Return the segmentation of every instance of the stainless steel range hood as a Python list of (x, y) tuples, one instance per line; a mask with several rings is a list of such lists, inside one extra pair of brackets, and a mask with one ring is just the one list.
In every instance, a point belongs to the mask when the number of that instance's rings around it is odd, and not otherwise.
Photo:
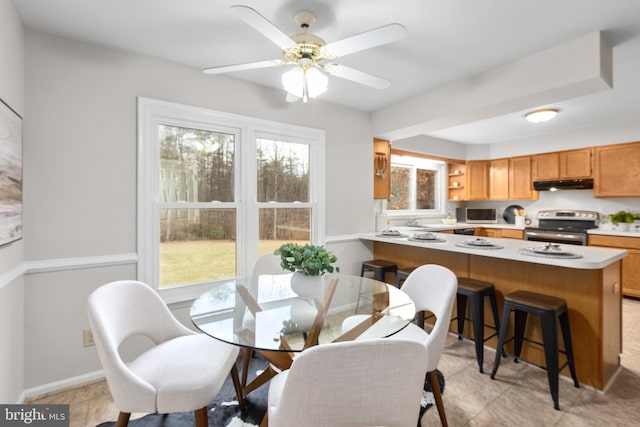
[(534, 189), (538, 191), (551, 191), (564, 190), (587, 189), (593, 189), (593, 179), (576, 179), (572, 180), (561, 180), (541, 181), (537, 181), (533, 183)]

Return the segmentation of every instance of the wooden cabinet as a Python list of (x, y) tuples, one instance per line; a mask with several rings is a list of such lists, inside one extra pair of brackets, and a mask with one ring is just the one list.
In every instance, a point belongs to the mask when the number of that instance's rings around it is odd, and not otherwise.
[(589, 148), (585, 149), (574, 150), (566, 151), (559, 152), (559, 178), (589, 178), (593, 176), (592, 160), (593, 154), (593, 149)]
[(532, 178), (536, 181), (540, 181), (558, 179), (568, 179), (589, 178), (593, 176), (592, 166), (593, 148), (587, 148), (585, 149), (572, 150), (557, 152), (540, 154), (532, 156)]
[(503, 200), (509, 198), (509, 159), (501, 159), (491, 160), (489, 163), (489, 198), (492, 200)]
[(538, 192), (533, 190), (532, 183), (531, 156), (522, 156), (509, 159), (509, 199), (538, 199)]
[(595, 152), (594, 193), (595, 197), (618, 196), (640, 196), (640, 142), (596, 147)]
[(462, 201), (467, 200), (467, 192), (466, 181), (467, 177), (466, 170), (466, 163), (448, 163), (448, 199), (451, 201)]
[(489, 200), (489, 161), (469, 161), (467, 164), (467, 174), (468, 200)]
[(533, 156), (532, 161), (532, 180), (549, 180), (558, 178), (559, 174), (559, 157), (558, 153), (546, 153)]
[(622, 260), (622, 293), (627, 296), (636, 297), (640, 297), (640, 237), (626, 237), (616, 236), (594, 235), (589, 235), (587, 243), (591, 246), (600, 246), (624, 249), (628, 251), (628, 255)]
[(487, 228), (484, 227), (480, 228), (476, 228), (473, 235), (491, 238), (507, 238), (518, 239), (522, 240), (524, 237), (524, 231), (516, 229)]
[(374, 139), (374, 173), (373, 177), (374, 185), (374, 199), (388, 199), (390, 196), (391, 180), (390, 149), (390, 145), (389, 141), (377, 139)]

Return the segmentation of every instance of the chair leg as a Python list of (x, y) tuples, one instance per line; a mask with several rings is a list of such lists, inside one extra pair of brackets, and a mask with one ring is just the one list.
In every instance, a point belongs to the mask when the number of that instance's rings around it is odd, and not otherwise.
[(243, 388), (246, 386), (249, 368), (250, 360), (252, 356), (253, 352), (253, 350), (249, 348), (245, 348), (244, 351), (243, 358), (243, 362), (242, 381), (241, 383)]
[(117, 422), (116, 427), (125, 427), (129, 424), (128, 423), (131, 413), (124, 412), (120, 412), (118, 418)]
[(241, 409), (244, 408), (244, 404), (243, 387), (241, 384), (237, 366), (234, 362), (231, 372), (231, 377), (233, 382), (237, 400)]
[(203, 407), (195, 411), (195, 421), (196, 427), (208, 427), (207, 407)]
[(268, 421), (268, 410), (264, 415), (262, 420), (260, 424), (260, 427), (268, 427), (269, 422)]
[(479, 372), (483, 373), (484, 328), (484, 298), (476, 296), (477, 297), (471, 299), (472, 320), (476, 354), (477, 361), (479, 368)]
[(440, 388), (436, 371), (435, 370), (427, 373), (428, 380), (432, 390), (436, 403), (437, 408), (441, 422), (443, 427), (448, 427), (446, 416), (441, 394)]

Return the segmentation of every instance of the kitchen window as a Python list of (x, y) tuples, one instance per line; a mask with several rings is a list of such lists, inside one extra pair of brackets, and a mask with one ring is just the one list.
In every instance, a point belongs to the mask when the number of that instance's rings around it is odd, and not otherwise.
[(416, 215), (422, 215), (431, 216), (444, 215), (446, 207), (446, 162), (403, 154), (391, 154), (391, 194), (386, 207), (389, 216)]
[(138, 278), (158, 289), (166, 301), (175, 301), (198, 296), (210, 283), (234, 277), (249, 275), (253, 262), (259, 254), (270, 252), (288, 241), (320, 243), (324, 238), (324, 131), (266, 121), (171, 103), (140, 98), (138, 102), (139, 135), (138, 220)]

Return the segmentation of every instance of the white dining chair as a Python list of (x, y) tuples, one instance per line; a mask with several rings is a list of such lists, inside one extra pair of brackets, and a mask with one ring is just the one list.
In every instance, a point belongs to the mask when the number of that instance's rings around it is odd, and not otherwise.
[(292, 272), (283, 269), (280, 264), (281, 260), (281, 257), (271, 252), (260, 255), (257, 259), (256, 259), (252, 267), (252, 271), (251, 275), (253, 277), (265, 274), (283, 274), (290, 273)]
[(431, 331), (427, 333), (424, 328), (412, 323), (389, 338), (393, 340), (397, 339), (402, 340), (408, 339), (415, 340), (423, 344), (427, 350), (428, 358), (427, 378), (432, 390), (441, 422), (444, 427), (448, 425), (437, 376), (436, 371), (441, 355), (443, 351), (451, 320), (453, 305), (457, 292), (457, 277), (452, 271), (445, 267), (433, 264), (427, 264), (417, 268), (409, 275), (402, 286), (401, 290), (410, 296), (416, 307), (416, 312), (430, 312), (434, 315), (436, 320)]
[[(143, 282), (124, 280), (109, 283), (100, 287), (89, 296), (87, 310), (98, 353), (114, 403), (120, 412), (117, 427), (127, 426), (131, 412), (164, 413), (195, 411), (196, 427), (207, 427), (207, 405), (217, 396), (227, 376), (231, 372), (238, 400), (242, 403), (242, 393), (236, 363), (238, 348), (205, 335), (195, 333), (178, 322), (158, 294)], [(155, 344), (128, 364), (119, 355), (119, 347), (126, 339), (136, 335), (147, 336)]]
[(428, 358), (424, 345), (413, 340), (370, 339), (318, 345), (305, 350), (295, 358), (290, 369), (280, 373), (271, 380), (268, 396), (268, 427), (289, 427), (294, 426), (317, 427), (335, 426), (348, 427), (374, 426), (413, 427), (417, 425)]

